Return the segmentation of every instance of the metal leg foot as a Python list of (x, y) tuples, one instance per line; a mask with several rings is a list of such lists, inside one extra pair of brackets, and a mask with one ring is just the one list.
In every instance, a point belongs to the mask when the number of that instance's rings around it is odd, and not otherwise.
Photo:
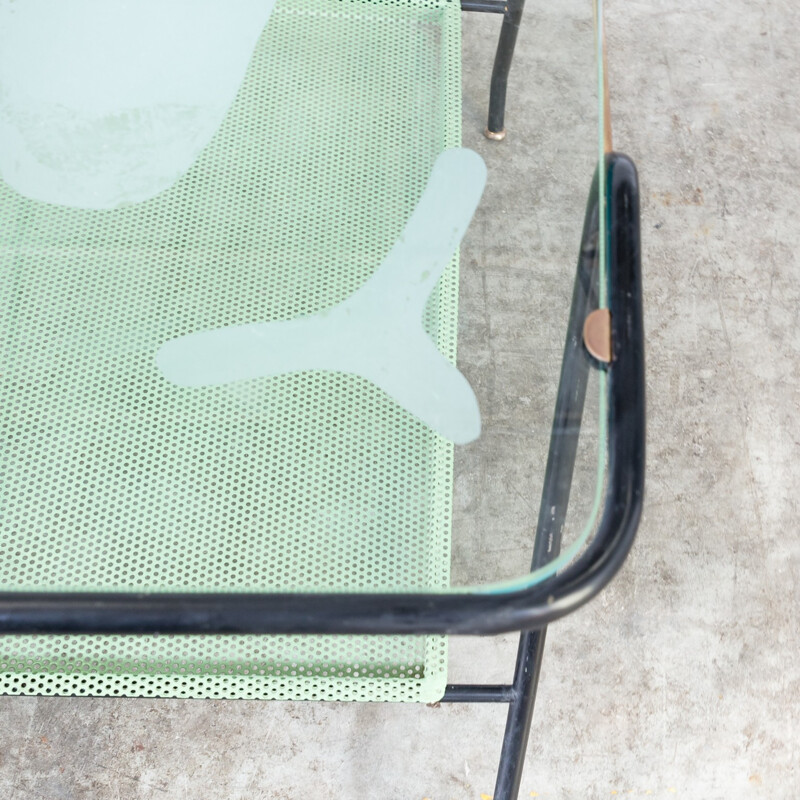
[(506, 132), (505, 127), (499, 131), (491, 131), (488, 127), (484, 130), (484, 134), (487, 139), (494, 141), (503, 141), (506, 137)]

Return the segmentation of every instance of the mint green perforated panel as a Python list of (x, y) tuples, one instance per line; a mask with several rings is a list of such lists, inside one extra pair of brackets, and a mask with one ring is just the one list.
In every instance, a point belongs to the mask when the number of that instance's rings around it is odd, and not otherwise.
[[(384, 258), (415, 205), (438, 153), (460, 143), (459, 5), (452, 2), (367, 3), (350, 0), (293, 0), (277, 4), (233, 107), (213, 141), (179, 183), (150, 201), (112, 211), (67, 209), (27, 200), (0, 183), (0, 589), (11, 590), (217, 591), (418, 589), (448, 586), (452, 448), (371, 384), (351, 375), (309, 372), (193, 390), (169, 384), (158, 371), (153, 356), (165, 341), (194, 331), (305, 315), (338, 303), (361, 285)], [(18, 693), (432, 701), (442, 695), (446, 677), (446, 640), (432, 637), (61, 637), (0, 638), (0, 691)], [(455, 358), (458, 262), (452, 261), (426, 309), (426, 327), (446, 356)]]

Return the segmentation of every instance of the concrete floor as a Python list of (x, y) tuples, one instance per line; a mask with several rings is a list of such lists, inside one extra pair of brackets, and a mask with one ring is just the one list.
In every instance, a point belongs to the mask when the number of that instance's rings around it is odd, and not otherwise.
[[(797, 798), (800, 794), (800, 555), (798, 493), (800, 485), (800, 284), (797, 270), (800, 194), (800, 7), (788, 0), (687, 0), (683, 4), (608, 0), (607, 21), (615, 142), (639, 164), (642, 192), (648, 379), (649, 454), (646, 507), (636, 547), (618, 579), (595, 603), (551, 628), (521, 798)], [(124, 800), (358, 798), (400, 800), (477, 800), (491, 795), (504, 719), (503, 708), (482, 706), (441, 707), (233, 702), (0, 698), (0, 798)], [(549, 258), (551, 233), (531, 229), (526, 206), (511, 202), (500, 216), (509, 233), (491, 257), (520, 282), (510, 288), (480, 267), (490, 217), (479, 218), (465, 249), (463, 364), (485, 399), (504, 369), (526, 368), (506, 338), (518, 312), (511, 300), (525, 289), (523, 268), (534, 247)], [(495, 148), (473, 135), (483, 113), (493, 20), (465, 19), (465, 142), (483, 152), (491, 170), (511, 175), (504, 152), (514, 153), (514, 171), (540, 170), (533, 79), (536, 14), (546, 5), (532, 0), (509, 97), (509, 141)], [(460, 457), (455, 518), (465, 532), (456, 577), (472, 579), (479, 520), (493, 518), (513, 535), (502, 555), (513, 566), (524, 559), (533, 511), (524, 499), (500, 516), (477, 490), (495, 491), (523, 474), (518, 462), (539, 445), (503, 433), (504, 420), (490, 416), (478, 454), (477, 488), (468, 453)], [(514, 636), (490, 640), (454, 640), (451, 649), (451, 680), (508, 680), (515, 648)], [(579, 225), (585, 189), (575, 199)], [(486, 464), (502, 464), (490, 479)]]

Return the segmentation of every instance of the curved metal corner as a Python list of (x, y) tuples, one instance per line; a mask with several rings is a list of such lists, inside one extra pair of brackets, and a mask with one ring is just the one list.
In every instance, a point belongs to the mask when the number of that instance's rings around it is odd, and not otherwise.
[(580, 607), (599, 593), (620, 569), (633, 544), (643, 504), (645, 452), (645, 404), (638, 177), (632, 160), (614, 152), (606, 159), (607, 233), (613, 359), (607, 368), (609, 401), (608, 481), (604, 509), (595, 538), (576, 562), (546, 583), (504, 594), (455, 593), (441, 594), (262, 594), (0, 593), (0, 633), (179, 634), (199, 633), (486, 634), (542, 627)]

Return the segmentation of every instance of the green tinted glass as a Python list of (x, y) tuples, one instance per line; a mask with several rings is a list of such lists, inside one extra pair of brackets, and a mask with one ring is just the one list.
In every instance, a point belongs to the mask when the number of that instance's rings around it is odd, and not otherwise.
[[(0, 588), (9, 591), (453, 591), (452, 586), (480, 585), (480, 591), (501, 591), (542, 580), (573, 556), (595, 523), (604, 462), (605, 422), (603, 375), (590, 377), (563, 555), (545, 571), (520, 578), (531, 549), (586, 196), (597, 161), (597, 130), (603, 131), (591, 8), (585, 0), (532, 8), (514, 70), (528, 91), (506, 144), (484, 142), (472, 110), (486, 104), (461, 95), (460, 11), (447, 0), (279, 0), (269, 21), (246, 20), (254, 50), (234, 97), (211, 104), (222, 120), (207, 141), (198, 133), (194, 155), (164, 183), (162, 170), (142, 177), (124, 165), (120, 186), (108, 186), (108, 164), (85, 169), (103, 180), (76, 199), (81, 169), (41, 144), (43, 123), (5, 104), (0, 119), (5, 155), (23, 139), (38, 166), (21, 176), (17, 161), (0, 162), (0, 431)], [(375, 277), (407, 230), (442, 152), (461, 146), (461, 112), (469, 122), (464, 146), (481, 153), (489, 168), (489, 188), (463, 243), (461, 370), (472, 383), (483, 420), (481, 439), (457, 450), (455, 494), (447, 412), (437, 424), (372, 373), (313, 364), (232, 380), (173, 381), (157, 356), (165, 345), (205, 332), (281, 325), (341, 308)], [(446, 644), (442, 637), (45, 637), (5, 637), (0, 654), (0, 687), (7, 692), (340, 699), (431, 700), (440, 697), (446, 680)], [(440, 258), (438, 282), (425, 275), (424, 330), (448, 367), (456, 361), (459, 267), (456, 256)], [(99, 134), (143, 136), (123, 110), (106, 108)], [(519, 175), (514, 149), (534, 146), (542, 157), (533, 175)], [(70, 131), (92, 160), (102, 151), (73, 114)], [(0, 88), (7, 90), (19, 65), (0, 47)], [(475, 305), (482, 290), (506, 313), (487, 322)], [(191, 130), (179, 107), (158, 122)], [(64, 129), (63, 104), (45, 120), (55, 134)], [(503, 246), (507, 224), (520, 226), (516, 248)], [(64, 179), (59, 187), (41, 176), (57, 167)], [(380, 355), (394, 369), (399, 357), (385, 346)], [(600, 292), (605, 283), (600, 214)]]

